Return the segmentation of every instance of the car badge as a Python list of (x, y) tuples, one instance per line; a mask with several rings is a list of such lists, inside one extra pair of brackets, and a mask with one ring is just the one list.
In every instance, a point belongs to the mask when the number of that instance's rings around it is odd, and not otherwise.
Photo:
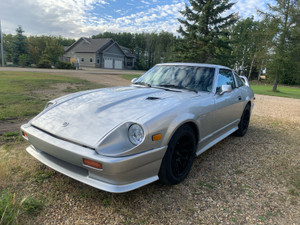
[(64, 127), (66, 127), (70, 124), (68, 122), (64, 122), (62, 125)]

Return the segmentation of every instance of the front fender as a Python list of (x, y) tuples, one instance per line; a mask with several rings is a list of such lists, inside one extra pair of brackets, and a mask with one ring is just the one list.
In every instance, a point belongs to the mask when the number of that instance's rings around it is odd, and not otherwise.
[[(176, 117), (171, 121), (170, 120), (170, 124), (167, 128), (165, 135), (165, 137), (162, 142), (163, 146), (168, 145), (168, 144), (170, 141), (175, 132), (184, 124), (189, 123), (189, 122), (195, 124), (198, 130), (198, 124), (195, 115), (191, 113), (183, 113), (185, 114), (181, 114)], [(199, 134), (199, 129), (198, 132)]]

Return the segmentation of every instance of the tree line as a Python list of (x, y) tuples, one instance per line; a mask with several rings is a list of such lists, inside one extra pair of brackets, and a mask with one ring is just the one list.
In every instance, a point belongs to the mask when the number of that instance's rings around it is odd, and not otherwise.
[(28, 37), (24, 35), (24, 31), (20, 25), (16, 30), (16, 35), (8, 34), (3, 34), (3, 42), (5, 54), (5, 62), (11, 62), (14, 67), (16, 65), (24, 67), (29, 66), (33, 64), (38, 67), (47, 68), (52, 66), (50, 65), (56, 65), (59, 61), (59, 57), (64, 54), (64, 46), (68, 46), (75, 42), (75, 40), (61, 37), (47, 36), (30, 36)]
[[(252, 17), (244, 19), (239, 18), (238, 13), (228, 13), (234, 3), (230, 3), (229, 0), (189, 0), (189, 4), (180, 12), (183, 18), (179, 20), (180, 24), (177, 35), (165, 31), (148, 33), (131, 33), (127, 32), (119, 33), (106, 32), (93, 35), (92, 38), (111, 38), (121, 45), (130, 49), (135, 56), (135, 69), (147, 70), (157, 63), (166, 62), (194, 62), (220, 64), (233, 68), (241, 75), (246, 76), (250, 79), (259, 79), (263, 73), (267, 75), (267, 78), (274, 82), (274, 91), (276, 91), (278, 83), (293, 85), (300, 85), (300, 79), (299, 54), (300, 50), (299, 11), (299, 2), (295, 0), (276, 0), (276, 5), (268, 5), (268, 12), (259, 12), (262, 19), (257, 21)], [(54, 64), (58, 63), (58, 57), (64, 53), (63, 46), (70, 46), (75, 40), (61, 37), (41, 36), (33, 36), (27, 37), (23, 35), (22, 27), (18, 27), (16, 35), (4, 35), (4, 43), (7, 60), (23, 66), (32, 63), (38, 65), (44, 62)]]

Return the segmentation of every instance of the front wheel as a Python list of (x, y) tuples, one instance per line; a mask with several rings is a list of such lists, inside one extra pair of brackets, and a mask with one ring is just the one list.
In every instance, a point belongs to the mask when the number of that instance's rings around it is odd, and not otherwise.
[(192, 128), (188, 125), (184, 125), (178, 129), (173, 136), (170, 141), (165, 155), (162, 161), (161, 167), (159, 173), (159, 178), (161, 183), (173, 185), (177, 184), (184, 180), (188, 174), (191, 168), (193, 161), (195, 157), (196, 147), (196, 140), (195, 135)]
[(236, 136), (241, 137), (245, 135), (248, 129), (249, 124), (250, 120), (250, 105), (248, 104), (245, 108), (242, 115), (241, 119), (238, 126), (239, 129), (233, 133)]

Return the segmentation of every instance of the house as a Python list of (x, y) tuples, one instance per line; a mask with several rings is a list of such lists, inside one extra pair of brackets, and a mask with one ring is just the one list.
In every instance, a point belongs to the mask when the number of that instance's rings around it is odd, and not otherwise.
[(63, 57), (62, 56), (62, 61), (67, 62), (75, 63), (79, 62), (79, 67), (93, 67), (97, 68), (118, 69), (132, 69), (134, 66), (134, 62), (135, 58), (128, 48), (121, 46), (111, 38), (100, 39), (96, 39), (86, 38), (82, 37), (70, 46), (65, 49), (65, 53)]

